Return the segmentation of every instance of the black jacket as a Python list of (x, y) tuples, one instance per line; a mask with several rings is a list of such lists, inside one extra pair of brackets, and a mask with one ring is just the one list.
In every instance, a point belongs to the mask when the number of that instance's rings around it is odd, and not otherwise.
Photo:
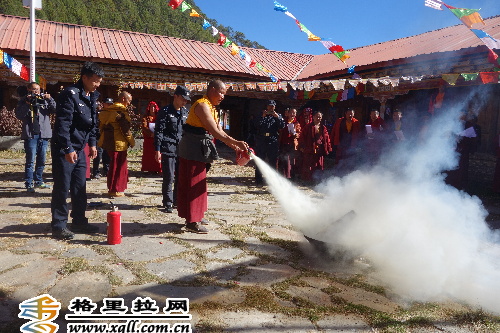
[(52, 143), (56, 149), (63, 149), (65, 154), (75, 151), (79, 151), (83, 150), (87, 142), (92, 147), (96, 147), (96, 125), (97, 121), (96, 102), (99, 96), (97, 90), (89, 95), (91, 96), (86, 97), (81, 79), (75, 84), (63, 90), (58, 97), (56, 112), (56, 118), (53, 132)]
[(178, 152), (178, 145), (181, 139), (183, 131), (182, 128), (186, 122), (188, 114), (188, 110), (183, 106), (179, 111), (175, 110), (173, 104), (162, 108), (157, 115), (154, 134), (154, 142), (155, 150), (167, 155), (168, 156), (177, 156)]

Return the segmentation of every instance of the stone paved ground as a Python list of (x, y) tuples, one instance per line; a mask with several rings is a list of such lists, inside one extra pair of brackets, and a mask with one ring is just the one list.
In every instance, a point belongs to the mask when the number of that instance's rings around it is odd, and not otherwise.
[[(135, 151), (131, 153), (129, 190), (126, 197), (113, 200), (122, 213), (122, 244), (107, 245), (105, 235), (78, 235), (71, 243), (50, 238), (50, 190), (41, 190), (30, 196), (22, 189), (23, 154), (5, 150), (0, 154), (0, 333), (17, 332), (27, 320), (17, 318), (19, 302), (46, 293), (59, 300), (65, 310), (73, 297), (88, 297), (97, 303), (108, 297), (123, 297), (127, 306), (137, 297), (150, 297), (163, 307), (167, 297), (189, 297), (193, 332), (485, 332), (500, 332), (499, 318), (460, 304), (400, 304), (385, 290), (365, 276), (369, 266), (364, 261), (340, 262), (321, 252), (290, 225), (274, 199), (264, 187), (253, 187), (251, 167), (238, 167), (229, 159), (233, 156), (226, 151), (225, 158), (215, 164), (209, 174), (209, 235), (200, 235), (184, 232), (183, 221), (174, 214), (167, 214), (159, 210), (161, 178), (155, 175), (145, 175), (140, 172), (140, 157)], [(88, 217), (104, 231), (109, 200), (103, 195), (106, 191), (105, 179), (88, 182), (89, 202), (105, 204), (88, 210)], [(497, 196), (483, 194), (494, 211), (489, 222), (497, 224)], [(66, 321), (59, 318), (60, 332), (66, 332)], [(491, 159), (485, 158), (480, 163), (492, 163)], [(475, 187), (483, 190), (484, 184)]]

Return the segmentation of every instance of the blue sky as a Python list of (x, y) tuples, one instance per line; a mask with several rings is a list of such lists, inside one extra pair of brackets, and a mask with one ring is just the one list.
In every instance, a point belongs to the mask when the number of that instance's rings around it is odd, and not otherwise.
[[(290, 12), (316, 36), (342, 46), (346, 49), (373, 44), (410, 36), (461, 23), (448, 9), (440, 11), (424, 6), (424, 0), (280, 0), (279, 3), (287, 7)], [(293, 19), (280, 12), (274, 11), (274, 0), (196, 0), (196, 3), (207, 17), (214, 19), (220, 24), (231, 27), (236, 31), (244, 33), (247, 39), (256, 41), (267, 48), (273, 50), (309, 54), (322, 54), (330, 52), (320, 42), (308, 41), (306, 34), (300, 31)], [(460, 8), (481, 9), (479, 13), (484, 18), (500, 15), (500, 0), (447, 0), (446, 4)]]

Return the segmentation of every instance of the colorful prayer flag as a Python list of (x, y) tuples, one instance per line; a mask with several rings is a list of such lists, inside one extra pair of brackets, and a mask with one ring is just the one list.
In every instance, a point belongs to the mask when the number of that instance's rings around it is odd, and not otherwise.
[(337, 52), (341, 52), (344, 51), (343, 47), (339, 45), (332, 43), (334, 42), (328, 41), (320, 41), (323, 45), (326, 48), (333, 53)]
[(477, 79), (477, 78), (479, 74), (480, 73), (462, 73), (461, 75), (465, 80), (466, 81), (471, 81)]
[(13, 60), (12, 56), (11, 56), (5, 52), (3, 52), (3, 61), (6, 67), (10, 69), (11, 67), (12, 69), (12, 58)]
[(329, 103), (333, 103), (337, 102), (338, 93), (334, 93), (334, 95), (333, 93), (329, 100), (331, 102)]
[[(488, 62), (495, 65), (500, 64), (499, 61), (499, 56), (491, 49), (489, 49), (488, 58)], [(1, 49), (0, 51), (1, 53)]]
[(185, 0), (170, 0), (169, 5), (172, 9), (177, 9), (181, 3)]
[(480, 72), (479, 74), (483, 83), (483, 84), (494, 83), (498, 83), (499, 77), (499, 73), (497, 72)]
[(484, 26), (485, 24), (482, 18), (479, 14), (477, 9), (456, 8), (445, 4), (446, 7), (452, 11), (454, 15), (455, 15), (469, 28), (471, 28), (474, 23), (482, 23)]
[(249, 65), (250, 69), (251, 68), (256, 66), (256, 61), (254, 60), (253, 59)]
[(347, 72), (350, 74), (354, 73), (354, 71), (355, 65), (352, 65), (352, 66), (348, 68)]
[(3, 50), (0, 49), (0, 64), (3, 64), (4, 63), (3, 56), (4, 53)]
[(345, 59), (346, 60), (351, 57), (348, 54), (347, 56), (348, 51), (344, 51), (340, 52), (335, 52), (334, 55), (338, 57), (341, 61), (345, 63)]
[(226, 41), (226, 37), (223, 33), (219, 33), (219, 37), (220, 36), (217, 43), (222, 46)]
[(242, 60), (244, 60), (246, 56), (246, 52), (244, 50), (240, 49), (239, 52), (239, 54)]
[(29, 71), (27, 67), (23, 65), (22, 65), (20, 73), (20, 77), (25, 80), (28, 81), (29, 79)]
[(315, 34), (309, 33), (308, 36), (308, 41), (320, 41), (321, 39), (320, 37), (313, 35)]
[(214, 28), (216, 27), (211, 26), (211, 30), (212, 36), (216, 36), (217, 34), (218, 33), (219, 33), (218, 29)]
[(490, 49), (500, 49), (500, 41), (491, 36), (485, 32), (481, 30), (477, 29), (470, 29), (478, 38), (482, 40), (485, 45)]
[(184, 12), (187, 10), (191, 9), (192, 8), (189, 4), (184, 1), (183, 3), (182, 1), (181, 7), (181, 11)]
[(191, 17), (200, 17), (200, 14), (195, 10), (193, 8), (190, 14)]
[(295, 20), (297, 20), (294, 16), (294, 15), (287, 11), (286, 10), (285, 14)]
[(427, 6), (434, 9), (439, 10), (443, 10), (442, 6), (443, 2), (435, 0), (425, 0), (425, 6)]
[(202, 26), (204, 30), (209, 29), (207, 28), (211, 27), (211, 24), (205, 19), (203, 19), (203, 24)]
[(11, 71), (17, 75), (19, 76), (21, 71), (22, 65), (17, 59), (13, 58), (12, 61)]
[(225, 48), (229, 47), (232, 43), (232, 41), (228, 39), (226, 39), (226, 40), (222, 46)]
[(250, 54), (249, 56), (247, 52), (245, 55), (245, 58), (244, 59), (247, 66), (250, 67), (250, 66), (252, 62), (252, 58), (251, 60)]
[(239, 47), (235, 44), (233, 43), (231, 46), (231, 52), (230, 52), (233, 56), (239, 53)]
[(457, 80), (460, 75), (461, 74), (442, 74), (442, 76), (443, 80), (444, 80), (451, 85), (455, 85), (455, 84)]
[(287, 12), (287, 7), (286, 7), (282, 5), (276, 1), (274, 1), (274, 10), (277, 11), (283, 12)]

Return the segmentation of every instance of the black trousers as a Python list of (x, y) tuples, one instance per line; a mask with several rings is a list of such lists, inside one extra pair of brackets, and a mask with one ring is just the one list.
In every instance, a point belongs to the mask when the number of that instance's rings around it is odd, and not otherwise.
[[(268, 163), (272, 168), (277, 169), (277, 165), (279, 154), (279, 142), (259, 142), (258, 140), (256, 147), (256, 155), (260, 158)], [(255, 166), (255, 180), (258, 184), (263, 182), (263, 178), (262, 174), (259, 169)]]
[(161, 161), (163, 178), (162, 189), (163, 200), (162, 202), (163, 206), (172, 206), (177, 204), (177, 194), (178, 172), (179, 162), (178, 157), (174, 156), (168, 156), (162, 153), (161, 156)]
[(72, 223), (81, 225), (89, 223), (85, 217), (85, 213), (87, 204), (86, 181), (86, 175), (87, 165), (84, 150), (77, 152), (77, 159), (76, 163), (72, 164), (66, 161), (64, 152), (62, 150), (52, 147), (51, 152), (52, 160), (53, 185), (51, 207), (52, 218), (51, 225), (53, 230), (65, 228), (67, 224), (69, 210), (67, 200), (69, 194), (71, 198), (72, 212), (71, 210)]
[(93, 159), (92, 165), (93, 167), (92, 172), (92, 176), (96, 177), (95, 176), (100, 173), (100, 169), (99, 167), (102, 160), (103, 167), (101, 175), (106, 176), (108, 172), (109, 168), (110, 160), (108, 153), (100, 147), (97, 147), (97, 154), (96, 158)]

